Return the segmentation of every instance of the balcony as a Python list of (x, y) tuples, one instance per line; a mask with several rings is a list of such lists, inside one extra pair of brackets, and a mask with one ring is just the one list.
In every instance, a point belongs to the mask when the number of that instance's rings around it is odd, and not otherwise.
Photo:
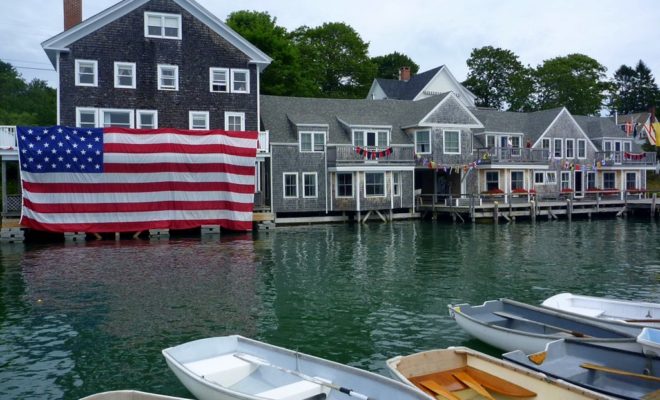
[(604, 151), (602, 152), (597, 152), (596, 155), (595, 161), (600, 163), (605, 166), (613, 165), (630, 166), (648, 166), (653, 167), (656, 163), (656, 152), (650, 152), (634, 153), (622, 151)]
[(0, 126), (0, 156), (9, 155), (17, 155), (17, 147), (16, 126)]
[[(327, 149), (328, 157), (328, 165), (333, 167), (345, 165), (377, 164), (378, 165), (407, 165), (411, 166), (415, 164), (414, 153), (414, 147), (411, 145), (393, 145), (389, 147), (369, 147), (362, 149), (367, 152), (359, 155), (356, 147), (352, 145), (328, 145)], [(387, 154), (389, 148), (391, 152)]]
[(489, 148), (482, 148), (476, 149), (478, 158), (482, 164), (518, 164), (522, 163), (533, 164), (547, 164), (549, 159), (549, 149), (543, 149), (521, 148), (515, 147), (493, 147)]

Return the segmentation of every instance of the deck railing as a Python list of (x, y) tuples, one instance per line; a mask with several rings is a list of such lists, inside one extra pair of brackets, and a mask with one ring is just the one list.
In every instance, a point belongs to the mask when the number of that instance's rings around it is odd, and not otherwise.
[(17, 150), (17, 145), (16, 126), (0, 126), (0, 150)]
[(414, 147), (411, 145), (393, 145), (389, 147), (373, 147), (361, 148), (362, 154), (358, 154), (358, 148), (352, 145), (328, 145), (327, 149), (328, 155), (328, 165), (335, 166), (341, 164), (371, 163), (384, 164), (414, 165), (415, 161), (414, 154)]
[(606, 165), (610, 162), (616, 165), (629, 165), (652, 166), (656, 164), (656, 152), (647, 152), (635, 153), (623, 151), (604, 151), (596, 153), (596, 162), (600, 162)]
[(492, 147), (490, 148), (482, 148), (476, 149), (478, 158), (481, 163), (493, 164), (496, 163), (547, 163), (549, 158), (549, 149), (543, 149), (522, 148), (514, 147)]

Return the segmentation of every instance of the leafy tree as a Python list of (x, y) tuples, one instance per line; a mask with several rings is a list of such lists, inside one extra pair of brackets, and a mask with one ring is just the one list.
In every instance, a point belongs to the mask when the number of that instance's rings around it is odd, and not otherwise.
[(620, 113), (625, 114), (629, 112), (637, 111), (636, 97), (635, 93), (636, 77), (636, 73), (634, 69), (623, 64), (615, 73), (611, 82), (612, 84), (612, 95), (610, 104), (612, 116), (617, 111)]
[(536, 70), (535, 76), (538, 87), (537, 100), (538, 109), (546, 109), (564, 106), (573, 114), (584, 115), (597, 115), (601, 110), (609, 84), (605, 79), (606, 68), (595, 60), (585, 55), (579, 54), (573, 54), (566, 56), (545, 60)]
[(299, 51), (286, 29), (277, 25), (276, 18), (270, 16), (267, 12), (247, 11), (236, 11), (229, 15), (225, 23), (273, 59), (272, 63), (265, 69), (260, 78), (261, 93), (273, 95), (298, 96), (312, 94), (312, 82), (303, 80)]
[(406, 55), (396, 52), (395, 52), (381, 56), (372, 57), (371, 60), (377, 67), (376, 76), (378, 78), (393, 79), (398, 79), (400, 68), (405, 66), (410, 67), (411, 75), (416, 74), (419, 70), (419, 65), (414, 62), (411, 58)]
[(10, 64), (0, 61), (0, 125), (52, 125), (56, 123), (56, 93), (55, 89), (48, 87), (45, 81), (35, 79), (28, 84)]
[(529, 99), (533, 89), (533, 82), (530, 76), (530, 71), (522, 65), (515, 54), (509, 50), (486, 46), (478, 49), (473, 49), (467, 63), (469, 70), (467, 79), (463, 84), (477, 96), (476, 102), (478, 106), (496, 108), (501, 110), (510, 109), (516, 111), (520, 111), (531, 107)]
[(314, 28), (303, 26), (294, 31), (292, 36), (299, 49), (301, 57), (301, 65), (305, 66), (303, 78), (314, 82), (314, 91), (308, 95), (314, 96), (337, 98), (365, 98), (376, 72), (376, 66), (368, 56), (368, 43), (364, 42), (353, 28), (343, 23), (325, 23), (321, 26)]
[(651, 71), (641, 59), (635, 69), (636, 76), (637, 102), (637, 111), (645, 111), (651, 106), (657, 105), (660, 101), (660, 91), (656, 83)]

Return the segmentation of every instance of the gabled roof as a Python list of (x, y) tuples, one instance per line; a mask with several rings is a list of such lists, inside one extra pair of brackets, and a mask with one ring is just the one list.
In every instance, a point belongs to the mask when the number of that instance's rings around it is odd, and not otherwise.
[(444, 66), (440, 66), (430, 70), (413, 76), (407, 81), (392, 79), (377, 78), (376, 81), (389, 99), (408, 100), (414, 100), (418, 95)]
[[(67, 30), (43, 42), (42, 46), (56, 69), (56, 54), (62, 51), (66, 51), (68, 46), (80, 39), (92, 33), (106, 25), (124, 16), (151, 0), (123, 0)], [(251, 59), (251, 63), (257, 64), (259, 70), (263, 70), (272, 60), (271, 58), (230, 28), (214, 15), (193, 0), (171, 0), (192, 15), (245, 54)]]
[(639, 113), (626, 114), (622, 114), (615, 117), (613, 116), (609, 117), (609, 119), (619, 125), (621, 125), (629, 122), (633, 123), (646, 124), (651, 116), (651, 112), (637, 112)]
[(608, 138), (629, 138), (625, 132), (620, 129), (620, 127), (615, 124), (613, 119), (609, 118), (582, 116), (575, 116), (573, 117), (590, 139), (596, 139), (605, 137)]

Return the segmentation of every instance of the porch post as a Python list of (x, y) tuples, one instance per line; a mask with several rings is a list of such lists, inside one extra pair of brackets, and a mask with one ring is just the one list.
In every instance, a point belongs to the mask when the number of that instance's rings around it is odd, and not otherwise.
[(434, 168), (433, 171), (433, 205), (434, 207), (437, 201), (437, 169)]
[(2, 192), (2, 217), (4, 217), (7, 213), (7, 188), (6, 165), (6, 161), (2, 159), (1, 166), (1, 170)]

